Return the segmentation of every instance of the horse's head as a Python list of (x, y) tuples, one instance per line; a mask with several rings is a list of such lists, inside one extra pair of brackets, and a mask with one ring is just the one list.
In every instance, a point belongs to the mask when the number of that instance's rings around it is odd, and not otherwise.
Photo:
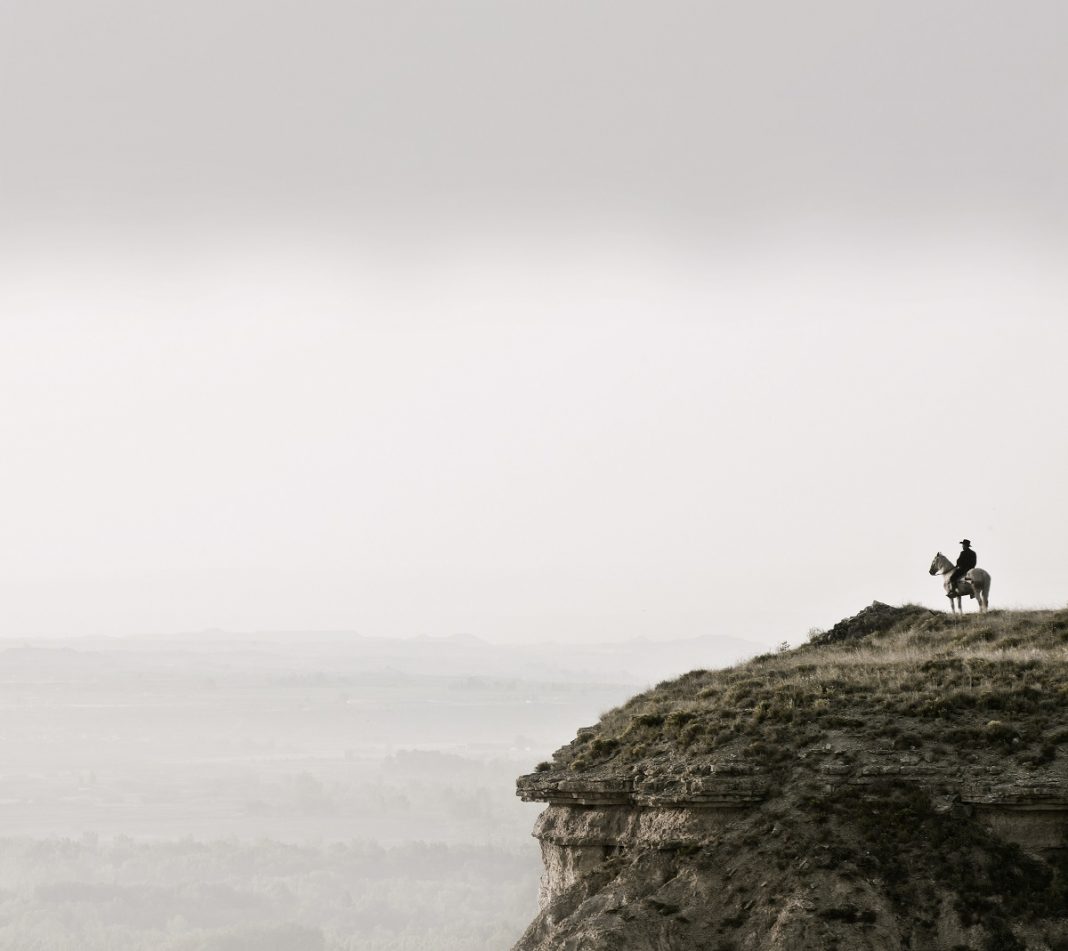
[(941, 563), (945, 557), (941, 552), (937, 552), (932, 560), (929, 571), (929, 575), (934, 575), (939, 573), (941, 567)]

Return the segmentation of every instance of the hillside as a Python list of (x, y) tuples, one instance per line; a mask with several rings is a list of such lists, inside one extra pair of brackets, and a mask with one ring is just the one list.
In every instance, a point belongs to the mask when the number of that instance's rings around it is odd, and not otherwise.
[(517, 785), (523, 799), (548, 802), (535, 830), (545, 858), (541, 911), (515, 950), (744, 949), (883, 949), (1007, 951), (1068, 949), (1068, 853), (1064, 848), (1068, 800), (1068, 611), (996, 612), (957, 619), (916, 606), (892, 607), (877, 603), (798, 647), (723, 670), (692, 672), (635, 697), (586, 729)]

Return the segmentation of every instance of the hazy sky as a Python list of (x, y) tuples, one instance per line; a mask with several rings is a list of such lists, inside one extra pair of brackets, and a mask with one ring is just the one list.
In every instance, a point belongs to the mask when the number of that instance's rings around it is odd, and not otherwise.
[(1063, 605), (1068, 599), (1063, 539), (1068, 451), (1068, 260), (1068, 55), (1068, 7), (1056, 2), (703, 3), (194, 0), (180, 4), (127, 0), (0, 2), (0, 636), (200, 629), (342, 628), (387, 635), (466, 632), (497, 640), (732, 635), (794, 640), (875, 600), (946, 603), (926, 566), (967, 534), (993, 578), (993, 606)]

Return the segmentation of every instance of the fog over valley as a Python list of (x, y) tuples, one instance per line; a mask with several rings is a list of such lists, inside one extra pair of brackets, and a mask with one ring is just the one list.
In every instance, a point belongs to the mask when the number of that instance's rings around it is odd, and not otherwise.
[(552, 644), (499, 646), (471, 637), (381, 639), (340, 632), (241, 634), (213, 631), (174, 636), (93, 637), (0, 641), (4, 719), (0, 747), (0, 946), (55, 951), (137, 949), (302, 949), (502, 948), (514, 941), (535, 910), (539, 861), (530, 829), (538, 809), (514, 798), (514, 778), (548, 756), (566, 734), (662, 677), (701, 665), (730, 663), (767, 646), (723, 636), (655, 644), (635, 641), (565, 648)]

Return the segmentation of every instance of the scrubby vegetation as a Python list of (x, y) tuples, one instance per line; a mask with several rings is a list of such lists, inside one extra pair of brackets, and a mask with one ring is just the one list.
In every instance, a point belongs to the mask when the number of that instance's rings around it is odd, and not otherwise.
[(920, 750), (945, 762), (977, 755), (1008, 756), (1023, 766), (1049, 763), (1068, 738), (1064, 715), (1068, 693), (1068, 611), (996, 612), (955, 621), (947, 615), (911, 605), (900, 608), (874, 606), (794, 650), (765, 655), (723, 671), (696, 670), (631, 699), (558, 753), (556, 764), (581, 772), (609, 763), (616, 765), (659, 757), (685, 757), (688, 762), (742, 758), (768, 770), (797, 759), (798, 754), (832, 739), (841, 756), (852, 746)]
[(840, 861), (849, 861), (860, 877), (879, 878), (895, 912), (933, 922), (939, 912), (939, 901), (947, 892), (955, 896), (955, 911), (965, 928), (981, 923), (1004, 951), (1023, 946), (1013, 937), (1008, 923), (1015, 920), (1056, 918), (1068, 912), (1068, 869), (1059, 856), (1043, 862), (996, 836), (961, 810), (939, 812), (933, 808), (930, 798), (919, 788), (882, 784), (860, 796), (840, 789), (831, 795), (814, 796), (806, 802), (824, 846), (835, 851)]

